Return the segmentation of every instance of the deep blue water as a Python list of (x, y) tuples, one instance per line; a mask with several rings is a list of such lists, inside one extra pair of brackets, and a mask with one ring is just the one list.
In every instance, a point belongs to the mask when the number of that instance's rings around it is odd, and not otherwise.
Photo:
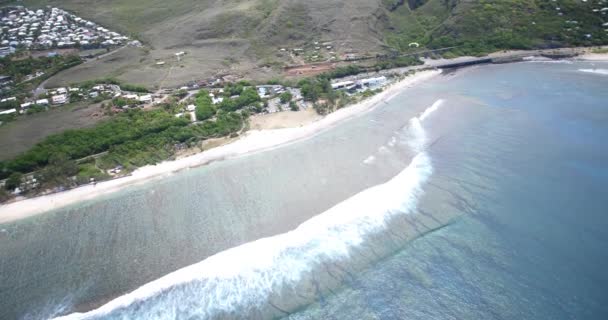
[[(483, 112), (483, 120), (446, 134), (431, 150), (437, 171), (427, 187), (419, 211), (451, 210), (463, 215), (449, 225), (415, 240), (401, 251), (348, 280), (343, 289), (325, 297), (312, 306), (290, 316), (296, 319), (608, 319), (608, 76), (579, 72), (581, 68), (608, 68), (606, 63), (521, 63), (507, 66), (487, 66), (457, 72), (451, 79), (420, 90), (419, 95), (440, 95), (448, 101), (435, 122), (447, 122)], [(460, 115), (444, 112), (465, 97), (471, 100), (458, 103)], [(440, 196), (447, 191), (454, 193), (447, 198)]]

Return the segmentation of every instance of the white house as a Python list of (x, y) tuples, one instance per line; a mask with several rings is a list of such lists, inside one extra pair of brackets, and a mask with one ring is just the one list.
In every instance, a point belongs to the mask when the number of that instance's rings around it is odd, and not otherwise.
[(331, 85), (333, 90), (340, 89), (341, 89), (354, 85), (354, 82), (352, 81), (345, 81), (341, 82), (335, 83)]
[(52, 104), (58, 105), (63, 104), (65, 104), (67, 101), (67, 96), (64, 94), (60, 94), (58, 95), (52, 96)]
[(222, 97), (213, 97), (212, 99), (212, 103), (214, 104), (218, 104), (222, 102), (223, 102), (224, 98)]
[(47, 105), (49, 104), (49, 100), (47, 99), (39, 99), (38, 101), (37, 99), (35, 103), (38, 105)]
[(13, 109), (6, 110), (2, 111), (0, 111), (0, 115), (5, 115), (15, 113), (17, 112), (17, 110), (13, 108)]
[(153, 99), (151, 95), (144, 95), (139, 97), (139, 101), (143, 103), (147, 103), (152, 102)]
[(360, 84), (366, 86), (371, 87), (375, 87), (384, 85), (387, 81), (387, 78), (384, 76), (380, 76), (382, 77), (369, 78), (360, 80)]
[(186, 107), (187, 111), (191, 112), (196, 110), (196, 106), (191, 104), (192, 105), (189, 105)]
[(0, 100), (0, 102), (15, 101), (16, 101), (16, 97), (10, 97), (8, 98), (7, 98)]

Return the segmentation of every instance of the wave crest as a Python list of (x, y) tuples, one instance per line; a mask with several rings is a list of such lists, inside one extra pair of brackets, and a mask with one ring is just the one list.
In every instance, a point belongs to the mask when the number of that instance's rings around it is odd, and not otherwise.
[(146, 284), (132, 292), (117, 298), (97, 309), (86, 313), (75, 313), (58, 319), (188, 319), (192, 318), (227, 319), (260, 319), (280, 316), (312, 302), (320, 295), (341, 283), (352, 270), (356, 270), (389, 253), (386, 245), (373, 245), (378, 241), (382, 242), (391, 220), (397, 216), (410, 213), (415, 209), (424, 184), (432, 174), (433, 169), (430, 157), (422, 148), (426, 143), (426, 136), (421, 122), (444, 102), (440, 100), (410, 122), (411, 145), (415, 147), (417, 154), (406, 168), (387, 182), (367, 189), (303, 223), (292, 231), (272, 237), (262, 239), (220, 252), (200, 262), (181, 269)]

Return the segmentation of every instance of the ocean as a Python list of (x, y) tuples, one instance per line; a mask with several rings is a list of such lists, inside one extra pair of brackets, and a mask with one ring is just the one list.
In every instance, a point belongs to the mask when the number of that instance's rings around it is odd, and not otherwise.
[(605, 271), (608, 263), (608, 164), (608, 63), (560, 61), (478, 66), (451, 72), (407, 90), (368, 113), (345, 122), (314, 137), (284, 147), (181, 172), (163, 180), (125, 189), (118, 193), (0, 227), (0, 319), (42, 319), (63, 316), (68, 319), (605, 319), (608, 315), (608, 275)]

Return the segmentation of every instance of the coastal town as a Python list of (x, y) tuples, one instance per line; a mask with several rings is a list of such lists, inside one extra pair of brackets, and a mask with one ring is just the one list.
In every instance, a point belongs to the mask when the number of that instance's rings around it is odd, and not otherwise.
[(8, 55), (21, 48), (36, 50), (44, 50), (58, 48), (77, 48), (81, 49), (110, 48), (128, 43), (129, 38), (97, 24), (55, 7), (32, 10), (21, 7), (1, 9), (0, 30), (0, 58)]
[[(372, 57), (380, 62), (373, 65), (366, 61), (371, 58), (356, 51), (339, 52), (335, 42), (319, 40), (307, 41), (298, 47), (279, 47), (279, 54), (289, 54), (294, 61), (301, 61), (303, 65), (289, 65), (283, 68), (288, 81), (253, 82), (230, 76), (222, 76), (201, 81), (192, 81), (188, 85), (174, 88), (149, 88), (122, 83), (113, 79), (103, 79), (57, 87), (44, 86), (44, 80), (63, 68), (32, 68), (30, 72), (18, 76), (0, 75), (0, 126), (19, 120), (26, 121), (30, 115), (70, 107), (95, 106), (99, 119), (137, 112), (151, 113), (159, 111), (181, 121), (187, 127), (207, 126), (218, 121), (227, 114), (240, 119), (255, 118), (265, 115), (313, 110), (314, 114), (324, 116), (348, 105), (354, 104), (377, 94), (407, 76), (419, 71), (462, 67), (475, 64), (516, 62), (533, 55), (554, 59), (573, 57), (581, 53), (576, 49), (548, 49), (532, 51), (499, 53), (483, 57), (464, 57), (446, 61), (429, 59), (449, 48), (441, 48), (392, 57), (396, 59), (408, 58), (399, 64), (385, 63), (387, 57)], [(40, 55), (45, 59), (68, 59), (67, 67), (85, 62), (82, 58), (72, 58), (74, 53), (99, 49), (109, 54), (122, 47), (138, 42), (98, 24), (56, 7), (46, 7), (34, 10), (18, 6), (3, 9), (0, 24), (0, 57), (19, 60), (19, 54)], [(106, 151), (75, 159), (80, 169), (69, 176), (69, 188), (127, 175), (139, 166), (129, 166), (127, 159), (99, 160), (108, 155)], [(66, 183), (58, 186), (41, 185), (37, 171), (19, 170), (12, 179), (6, 177), (0, 181), (0, 186), (7, 188), (12, 198), (57, 192), (66, 189)], [(192, 148), (209, 137), (205, 136), (172, 142), (173, 153), (186, 148)], [(245, 125), (241, 123), (227, 131), (212, 134), (212, 139), (227, 135), (236, 136), (242, 132)], [(565, 20), (564, 32), (574, 32), (580, 29), (579, 20)], [(178, 63), (190, 54), (186, 51), (177, 51), (172, 58)], [(593, 14), (607, 15), (608, 7), (593, 8)], [(31, 91), (21, 90), (22, 84), (36, 85)], [(155, 61), (156, 67), (164, 67), (168, 59)], [(418, 42), (409, 42), (408, 47), (414, 50), (420, 46)], [(562, 9), (556, 5), (555, 14), (562, 16)], [(298, 80), (310, 76), (316, 76), (311, 80)], [(591, 38), (590, 34), (583, 34), (583, 38)]]
[(604, 319), (608, 311), (606, 288), (608, 183), (608, 0), (216, 0), (0, 0), (0, 262), (0, 319), (132, 319), (137, 320), (316, 319)]

